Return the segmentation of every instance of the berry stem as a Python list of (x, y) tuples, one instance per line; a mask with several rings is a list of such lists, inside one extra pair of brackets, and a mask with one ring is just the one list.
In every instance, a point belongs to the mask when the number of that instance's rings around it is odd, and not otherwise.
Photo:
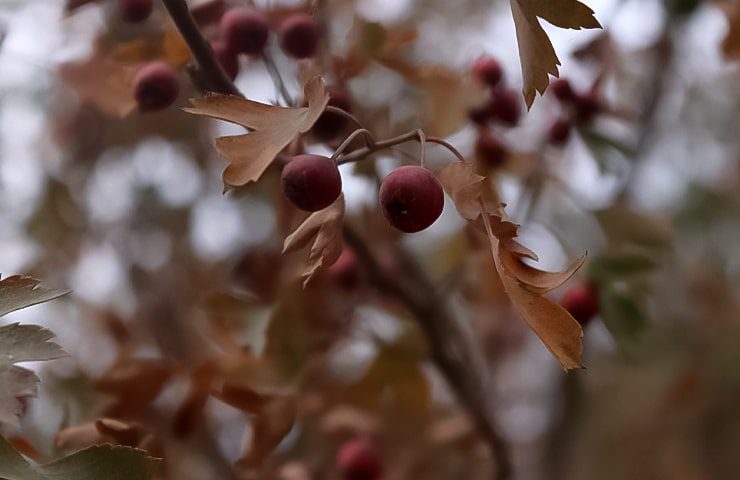
[(334, 106), (328, 105), (325, 109), (326, 112), (331, 112), (340, 115), (355, 124), (359, 128), (364, 128), (364, 126), (358, 119), (348, 112), (340, 108)]
[(352, 132), (342, 143), (335, 151), (331, 158), (336, 161), (337, 159), (342, 153), (357, 137), (361, 135), (365, 137), (366, 141), (367, 147), (370, 148), (376, 145), (376, 141), (374, 137), (370, 131), (364, 128), (360, 128)]
[(195, 60), (202, 74), (206, 88), (211, 91), (225, 94), (240, 95), (240, 93), (215, 57), (210, 45), (201, 33), (197, 24), (191, 14), (185, 0), (162, 0), (165, 7), (192, 53)]

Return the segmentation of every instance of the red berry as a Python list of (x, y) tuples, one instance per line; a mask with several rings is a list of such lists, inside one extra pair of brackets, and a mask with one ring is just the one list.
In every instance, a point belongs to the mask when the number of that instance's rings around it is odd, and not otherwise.
[(599, 304), (598, 293), (596, 289), (593, 285), (585, 284), (581, 284), (566, 292), (561, 301), (561, 305), (566, 309), (581, 326), (586, 326), (590, 321), (594, 317), (599, 313)]
[(497, 86), (501, 81), (503, 77), (503, 71), (498, 61), (492, 57), (484, 54), (479, 57), (474, 63), (472, 69), (474, 76), (483, 83), (491, 87)]
[(344, 249), (336, 262), (328, 268), (326, 272), (328, 276), (336, 285), (345, 290), (354, 290), (360, 284), (360, 272), (357, 260), (355, 255), (350, 249)]
[(468, 110), (468, 116), (471, 121), (477, 125), (482, 126), (486, 124), (489, 119), (489, 109), (487, 105), (482, 105), (484, 106), (475, 107)]
[(568, 102), (573, 100), (575, 96), (575, 93), (570, 83), (567, 79), (557, 79), (550, 84), (550, 89), (558, 100), (562, 102)]
[(215, 57), (231, 80), (234, 80), (237, 76), (239, 72), (239, 62), (238, 55), (228, 48), (225, 42), (221, 41), (216, 41), (211, 44), (212, 49)]
[(504, 124), (510, 126), (516, 125), (519, 121), (521, 114), (521, 110), (519, 96), (514, 90), (508, 89), (504, 90), (493, 91), (489, 105), (489, 113), (492, 118), (499, 121)]
[(283, 169), (281, 181), (284, 194), (296, 207), (302, 210), (312, 212), (321, 210), (331, 205), (340, 196), (342, 186), (341, 177), (336, 163), (328, 157), (310, 154), (304, 154), (293, 157)]
[(337, 458), (337, 465), (340, 471), (342, 480), (376, 480), (380, 479), (383, 473), (383, 464), (379, 454), (373, 446), (368, 441), (360, 439), (356, 439), (344, 443), (340, 449)]
[(436, 177), (427, 169), (417, 166), (401, 166), (386, 176), (382, 183), (379, 194), (380, 203), (384, 214), (390, 224), (399, 230), (408, 233), (414, 233), (425, 229), (434, 223), (443, 211), (444, 197), (442, 188)]
[(583, 93), (576, 96), (575, 101), (576, 117), (581, 122), (590, 122), (601, 110), (601, 104), (599, 99), (597, 93), (593, 91), (588, 91), (590, 92)]
[(119, 0), (118, 4), (119, 14), (123, 21), (133, 23), (137, 23), (145, 21), (151, 14), (153, 10), (154, 4), (153, 0)]
[(497, 136), (490, 132), (486, 131), (480, 134), (476, 142), (475, 150), (479, 162), (491, 168), (495, 168), (501, 166), (504, 162), (508, 152), (506, 147)]
[(306, 14), (295, 14), (285, 19), (280, 27), (279, 34), (281, 48), (288, 54), (298, 59), (303, 59), (313, 56), (317, 51), (321, 35), (319, 26), (315, 20), (310, 16)]
[(554, 145), (562, 145), (567, 142), (571, 132), (571, 125), (570, 121), (564, 118), (561, 118), (554, 121), (551, 126), (549, 132), (549, 141)]
[(179, 93), (179, 86), (176, 72), (167, 64), (163, 62), (158, 61), (144, 65), (136, 74), (134, 78), (134, 97), (141, 112), (147, 112), (160, 110), (169, 106), (176, 100)]
[(228, 49), (237, 54), (241, 53), (249, 55), (256, 55), (261, 53), (266, 45), (269, 33), (269, 25), (267, 19), (264, 15), (257, 11), (247, 7), (238, 7), (228, 10), (222, 17), (220, 23), (220, 28)]
[[(312, 134), (320, 141), (328, 141), (337, 137), (342, 132), (348, 120), (340, 114), (333, 112), (323, 112), (317, 120), (311, 130)], [(351, 112), (351, 106), (348, 92), (343, 88), (336, 86), (330, 86), (326, 88), (329, 95), (329, 100), (328, 105), (339, 108), (347, 112)]]

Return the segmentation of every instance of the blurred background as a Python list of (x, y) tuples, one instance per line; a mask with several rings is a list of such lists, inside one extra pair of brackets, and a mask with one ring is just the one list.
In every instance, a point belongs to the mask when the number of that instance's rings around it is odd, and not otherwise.
[[(492, 458), (429, 358), (422, 334), (404, 309), (375, 290), (354, 267), (339, 264), (303, 291), (296, 271), (305, 254), (280, 255), (283, 240), (302, 219), (280, 196), (278, 166), (259, 182), (222, 195), (224, 162), (212, 147), (213, 138), (243, 129), (182, 112), (188, 97), (201, 95), (180, 68), (180, 96), (173, 107), (150, 115), (131, 111), (130, 72), (143, 62), (159, 57), (184, 66), (188, 56), (160, 4), (142, 25), (121, 22), (114, 1), (1, 0), (0, 19), (0, 273), (33, 275), (50, 285), (74, 290), (68, 297), (3, 318), (50, 327), (71, 357), (42, 365), (40, 398), (30, 401), (19, 431), (7, 432), (41, 460), (90, 443), (88, 423), (103, 416), (151, 433), (166, 461), (166, 477), (182, 480), (220, 478), (336, 478), (333, 455), (346, 438), (371, 436), (381, 451), (387, 478), (490, 478)], [(563, 105), (549, 92), (537, 100), (516, 125), (489, 127), (506, 147), (506, 161), (490, 170), (512, 219), (522, 225), (520, 241), (540, 255), (539, 267), (556, 271), (587, 250), (588, 262), (553, 298), (586, 283), (598, 289), (599, 313), (585, 327), (584, 369), (566, 374), (509, 305), (485, 246), (463, 223), (448, 198), (441, 219), (420, 234), (401, 236), (386, 226), (377, 206), (377, 181), (398, 164), (416, 162), (418, 145), (403, 146), (341, 168), (349, 220), (358, 226), (390, 271), (400, 268), (397, 244), (445, 288), (454, 311), (483, 351), (494, 388), (488, 397), (521, 479), (655, 479), (692, 480), (740, 478), (740, 252), (740, 66), (740, 5), (732, 0), (587, 0), (604, 30), (564, 30), (543, 23), (562, 62), (562, 74), (578, 92), (593, 92), (601, 108), (557, 146), (548, 137), (552, 122), (562, 116)], [(523, 81), (509, 2), (488, 0), (330, 0), (320, 9), (330, 70), (289, 59), (272, 36), (266, 49), (270, 63), (242, 57), (236, 84), (250, 100), (281, 104), (275, 71), (295, 97), (306, 72), (319, 70), (350, 93), (353, 113), (380, 139), (420, 127), (445, 138), (471, 159), (482, 129), (464, 116), (471, 65), (484, 52), (503, 65), (506, 86), (518, 92)], [(209, 359), (252, 353), (232, 364), (225, 384), (241, 386), (238, 395), (199, 395)], [(256, 4), (275, 18), (304, 6), (276, 1)], [(435, 169), (451, 161), (449, 152), (430, 146), (427, 161)], [(428, 76), (410, 75), (399, 63), (435, 65)], [(270, 408), (255, 410), (244, 392), (257, 392)], [(336, 145), (309, 141), (308, 151), (329, 154)], [(204, 13), (203, 33), (217, 35)], [(206, 2), (214, 11), (226, 8), (224, 2)]]

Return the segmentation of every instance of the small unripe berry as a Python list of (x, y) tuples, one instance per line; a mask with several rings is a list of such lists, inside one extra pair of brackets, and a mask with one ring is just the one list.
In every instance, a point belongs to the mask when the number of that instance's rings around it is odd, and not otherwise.
[(550, 89), (555, 97), (561, 102), (569, 102), (573, 100), (575, 96), (575, 93), (570, 83), (567, 79), (557, 79), (550, 84)]
[(247, 7), (238, 7), (228, 10), (222, 17), (220, 23), (220, 28), (227, 47), (231, 51), (238, 54), (256, 55), (261, 53), (265, 47), (268, 39), (269, 31), (269, 25), (267, 19), (264, 15), (257, 11)]
[(576, 96), (575, 101), (576, 117), (581, 122), (590, 122), (601, 110), (601, 103), (596, 92), (590, 90), (589, 92), (583, 93)]
[(134, 78), (134, 96), (140, 112), (148, 112), (160, 110), (169, 106), (176, 100), (179, 93), (179, 86), (176, 72), (166, 63), (157, 61), (144, 65), (136, 74)]
[(482, 106), (474, 107), (468, 110), (468, 116), (471, 121), (477, 125), (482, 126), (488, 122), (490, 114), (489, 109), (487, 104)]
[(503, 71), (501, 66), (495, 58), (487, 55), (481, 55), (474, 63), (472, 69), (474, 76), (482, 83), (491, 87), (497, 86), (501, 81), (503, 77)]
[(281, 181), (284, 194), (296, 207), (302, 210), (312, 212), (321, 210), (331, 205), (340, 196), (342, 186), (341, 177), (336, 163), (328, 157), (310, 154), (302, 154), (292, 158), (283, 169)]
[(346, 442), (340, 449), (337, 458), (337, 465), (340, 471), (342, 480), (376, 480), (380, 479), (383, 473), (383, 464), (379, 454), (373, 446), (368, 441), (361, 439), (357, 439)]
[(508, 126), (515, 126), (519, 121), (521, 114), (521, 110), (519, 96), (514, 90), (507, 89), (505, 90), (498, 90), (493, 92), (491, 98), (489, 106), (489, 113), (492, 118)]
[(222, 67), (231, 80), (234, 80), (237, 76), (239, 72), (239, 62), (238, 55), (227, 47), (226, 43), (222, 41), (216, 41), (211, 44), (214, 56)]
[(425, 229), (434, 223), (442, 213), (444, 202), (444, 195), (442, 187), (436, 177), (427, 169), (417, 166), (401, 166), (390, 173), (383, 179), (379, 194), (379, 198), (383, 213), (392, 226), (406, 233), (414, 233)]
[(550, 128), (548, 136), (550, 142), (554, 145), (561, 145), (565, 144), (570, 136), (571, 130), (571, 125), (570, 121), (564, 118), (559, 118), (553, 122)]
[[(314, 137), (320, 141), (328, 141), (337, 137), (342, 131), (346, 125), (347, 121), (345, 117), (338, 113), (325, 111), (320, 116), (315, 123), (311, 131)], [(336, 86), (328, 86), (327, 90), (329, 97), (328, 105), (341, 109), (347, 112), (351, 112), (351, 106), (348, 92), (343, 88)]]
[(306, 14), (295, 14), (285, 19), (280, 27), (279, 34), (281, 48), (289, 55), (298, 59), (304, 59), (312, 56), (317, 52), (321, 34), (319, 26), (315, 20), (310, 16)]
[(506, 147), (497, 136), (490, 132), (486, 131), (480, 134), (476, 142), (475, 150), (478, 161), (482, 164), (490, 168), (496, 168), (500, 166), (504, 163), (508, 152)]
[(588, 284), (581, 284), (566, 292), (560, 303), (581, 326), (586, 326), (599, 312), (599, 302), (598, 293), (595, 286)]
[(118, 3), (119, 15), (123, 21), (131, 23), (139, 23), (145, 21), (152, 13), (154, 5), (153, 0), (119, 0)]
[(327, 277), (343, 290), (353, 290), (357, 288), (360, 282), (360, 269), (355, 254), (350, 250), (345, 248), (335, 263), (326, 270)]

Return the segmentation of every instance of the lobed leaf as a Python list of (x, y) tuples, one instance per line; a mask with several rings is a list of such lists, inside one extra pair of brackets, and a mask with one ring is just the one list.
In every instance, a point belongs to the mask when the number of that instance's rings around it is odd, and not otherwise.
[(0, 280), (0, 317), (17, 310), (41, 303), (46, 302), (69, 293), (67, 290), (49, 289), (41, 285), (41, 281), (31, 277), (16, 275)]

